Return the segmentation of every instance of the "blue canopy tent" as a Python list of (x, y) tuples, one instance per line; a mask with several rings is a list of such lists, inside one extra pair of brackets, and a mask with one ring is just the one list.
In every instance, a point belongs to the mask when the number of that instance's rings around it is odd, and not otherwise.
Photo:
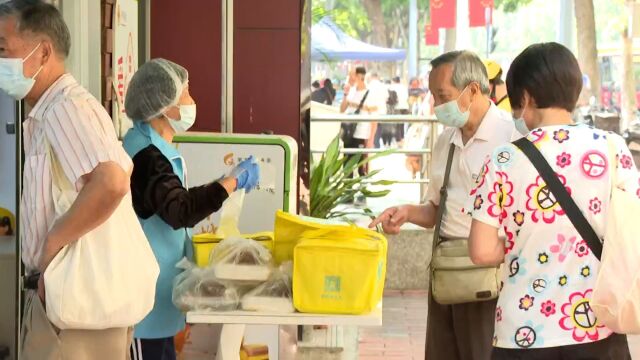
[(392, 49), (372, 45), (353, 38), (346, 34), (329, 18), (325, 17), (311, 28), (311, 60), (316, 61), (332, 61), (355, 60), (384, 61), (393, 61), (404, 60), (406, 56), (405, 50), (399, 49)]

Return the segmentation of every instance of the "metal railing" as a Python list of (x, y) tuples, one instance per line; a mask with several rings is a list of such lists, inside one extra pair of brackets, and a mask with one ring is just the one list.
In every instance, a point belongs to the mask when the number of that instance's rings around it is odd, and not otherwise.
[[(430, 125), (428, 135), (421, 149), (397, 149), (394, 153), (421, 155), (422, 163), (421, 173), (429, 175), (423, 179), (401, 180), (387, 179), (403, 184), (420, 184), (420, 201), (423, 201), (429, 181), (428, 177), (431, 173), (432, 155), (436, 140), (439, 134), (436, 117), (432, 116), (392, 115), (357, 115), (335, 114), (311, 114), (311, 123), (368, 123), (389, 124), (411, 124), (420, 123)], [(374, 154), (386, 151), (381, 149), (344, 148), (340, 150), (342, 154)], [(322, 149), (311, 149), (311, 154), (321, 154), (327, 151)]]

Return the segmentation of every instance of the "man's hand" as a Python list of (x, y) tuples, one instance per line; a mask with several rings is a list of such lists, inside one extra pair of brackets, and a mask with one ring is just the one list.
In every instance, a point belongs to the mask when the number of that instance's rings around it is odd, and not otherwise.
[(399, 207), (391, 207), (386, 210), (368, 226), (372, 229), (377, 228), (377, 225), (382, 224), (384, 232), (388, 234), (395, 235), (399, 233), (401, 226), (408, 222), (409, 218), (409, 208), (406, 206)]
[(62, 248), (61, 245), (62, 241), (57, 234), (56, 226), (55, 223), (53, 227), (47, 236), (39, 264), (39, 269), (40, 275), (38, 283), (37, 293), (41, 300), (44, 305), (45, 302), (45, 290), (44, 275), (48, 267), (54, 258), (55, 258)]
[(344, 84), (343, 90), (345, 98), (348, 94), (351, 88), (351, 86), (348, 82)]

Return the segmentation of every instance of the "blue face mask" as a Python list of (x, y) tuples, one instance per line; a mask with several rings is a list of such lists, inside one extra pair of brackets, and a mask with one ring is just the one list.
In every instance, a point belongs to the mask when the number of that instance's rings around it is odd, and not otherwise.
[(468, 88), (467, 86), (461, 93), (457, 99), (453, 100), (435, 107), (434, 110), (436, 117), (443, 125), (458, 128), (462, 128), (467, 122), (470, 115), (470, 111), (471, 103), (468, 109), (464, 112), (461, 111), (458, 102), (459, 99), (464, 93)]
[(35, 84), (35, 79), (43, 68), (42, 65), (31, 79), (24, 76), (24, 62), (31, 57), (40, 46), (42, 44), (38, 44), (24, 59), (16, 58), (0, 58), (0, 89), (4, 91), (16, 100), (22, 100), (31, 90)]
[(514, 118), (516, 117), (512, 115), (514, 119), (515, 126), (519, 133), (523, 135), (528, 135), (530, 131), (528, 128), (524, 119), (524, 113), (526, 109), (526, 106), (525, 106), (519, 118)]
[(171, 126), (176, 133), (180, 133), (185, 132), (191, 128), (195, 122), (196, 116), (196, 107), (195, 103), (190, 105), (179, 105), (180, 115), (180, 120), (176, 120), (172, 119), (165, 115), (164, 115), (168, 120)]

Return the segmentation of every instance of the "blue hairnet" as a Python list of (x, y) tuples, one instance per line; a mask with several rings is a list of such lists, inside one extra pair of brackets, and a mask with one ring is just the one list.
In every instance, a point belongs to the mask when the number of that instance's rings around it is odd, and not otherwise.
[(185, 68), (166, 59), (153, 59), (141, 66), (134, 75), (129, 84), (125, 100), (125, 110), (128, 117), (134, 121), (148, 121), (158, 117), (170, 107), (178, 104), (182, 92), (188, 81), (188, 72)]

